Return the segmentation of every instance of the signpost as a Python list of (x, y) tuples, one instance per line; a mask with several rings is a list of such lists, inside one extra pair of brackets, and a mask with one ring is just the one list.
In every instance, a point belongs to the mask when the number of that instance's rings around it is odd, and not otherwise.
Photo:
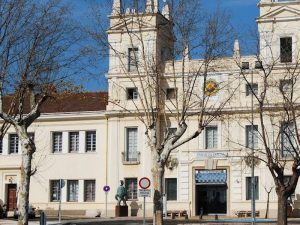
[(110, 187), (107, 185), (106, 184), (103, 188), (103, 190), (105, 193), (105, 215), (107, 218), (107, 197), (109, 190), (110, 192)]
[(145, 222), (145, 198), (147, 197), (151, 197), (151, 189), (148, 190), (149, 186), (150, 188), (151, 183), (150, 179), (146, 177), (144, 177), (139, 180), (139, 187), (142, 189), (139, 189), (139, 197), (143, 197), (144, 199), (143, 216), (143, 225), (147, 224)]

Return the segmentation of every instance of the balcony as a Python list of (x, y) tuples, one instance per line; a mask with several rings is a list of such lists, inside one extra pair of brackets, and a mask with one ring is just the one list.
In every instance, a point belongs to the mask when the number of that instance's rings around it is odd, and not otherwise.
[(140, 152), (137, 152), (134, 154), (131, 153), (130, 155), (127, 153), (126, 152), (122, 152), (122, 161), (123, 165), (136, 165), (140, 164)]

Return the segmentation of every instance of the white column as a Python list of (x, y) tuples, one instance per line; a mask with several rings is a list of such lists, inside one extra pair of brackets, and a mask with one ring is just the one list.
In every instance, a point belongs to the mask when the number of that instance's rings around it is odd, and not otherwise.
[(79, 187), (78, 185), (78, 202), (84, 202), (84, 180), (79, 180), (78, 183)]
[(8, 134), (4, 135), (2, 142), (2, 152), (3, 150), (2, 154), (4, 155), (8, 155), (8, 135), (6, 135)]
[(86, 132), (84, 131), (79, 131), (79, 153), (84, 153), (85, 151), (85, 138)]
[(62, 153), (68, 153), (69, 151), (69, 133), (67, 132), (63, 132), (62, 137)]
[(64, 184), (61, 190), (61, 201), (63, 202), (67, 202), (67, 180), (64, 180)]

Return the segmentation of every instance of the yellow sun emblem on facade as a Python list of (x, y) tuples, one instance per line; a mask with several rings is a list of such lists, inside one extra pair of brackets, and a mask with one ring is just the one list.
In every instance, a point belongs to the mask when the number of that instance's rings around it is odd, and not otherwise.
[(215, 81), (217, 80), (211, 79), (206, 81), (205, 90), (205, 95), (208, 96), (215, 96), (218, 92), (220, 89), (217, 82)]

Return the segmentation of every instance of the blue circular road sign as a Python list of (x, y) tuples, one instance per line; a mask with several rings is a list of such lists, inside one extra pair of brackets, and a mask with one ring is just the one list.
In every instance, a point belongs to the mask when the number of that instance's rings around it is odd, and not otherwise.
[(110, 187), (107, 185), (103, 187), (103, 191), (105, 192), (109, 192), (110, 191)]

